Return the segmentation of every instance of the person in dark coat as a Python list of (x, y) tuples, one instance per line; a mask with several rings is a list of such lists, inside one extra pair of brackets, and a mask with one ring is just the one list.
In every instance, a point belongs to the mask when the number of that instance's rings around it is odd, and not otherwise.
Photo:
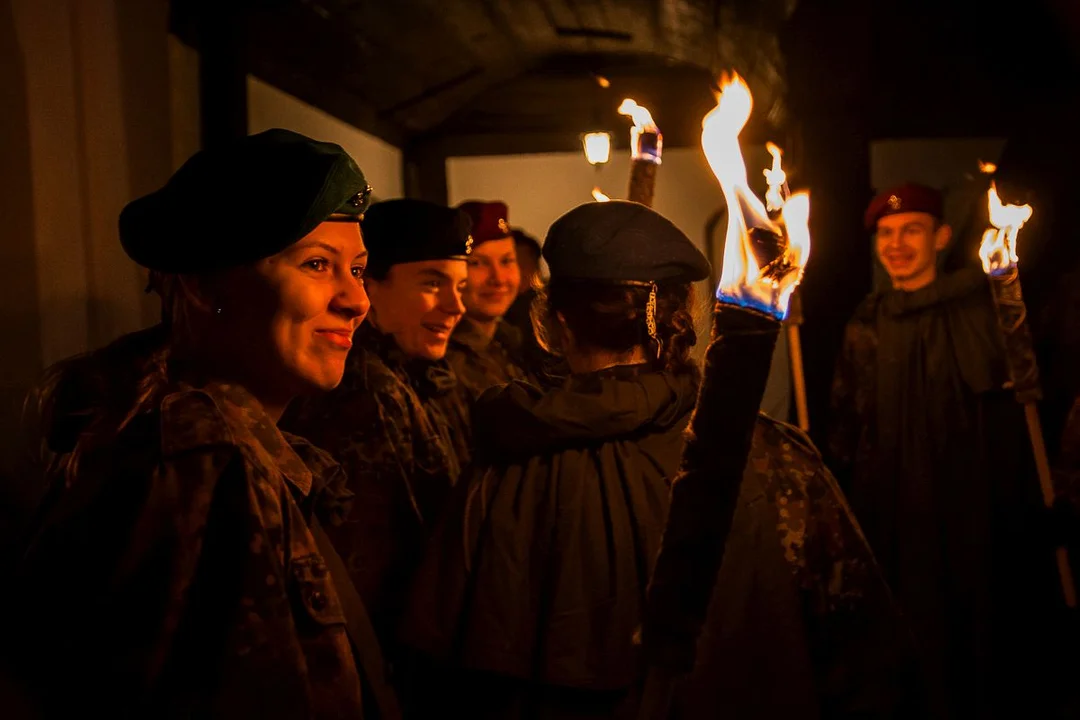
[(1054, 590), (1053, 548), (1041, 546), (1043, 512), (1021, 408), (1007, 388), (1004, 355), (988, 281), (980, 268), (966, 268), (942, 275), (937, 270), (936, 257), (950, 243), (950, 229), (942, 220), (942, 195), (932, 188), (909, 184), (881, 192), (866, 210), (866, 229), (875, 233), (876, 253), (891, 285), (868, 296), (847, 326), (832, 389), (833, 412), (829, 448), (834, 471), (847, 484), (855, 511), (901, 605), (911, 619), (927, 669), (935, 717), (989, 717), (1012, 701), (1015, 711), (1032, 707), (1026, 693), (1014, 693), (1011, 679), (1032, 673), (1043, 654), (1021, 649), (1039, 635), (1038, 622), (1052, 609)]
[(487, 388), (514, 380), (530, 380), (525, 368), (523, 336), (519, 329), (504, 321), (503, 317), (517, 296), (522, 279), (516, 256), (516, 244), (507, 222), (507, 206), (500, 202), (467, 201), (458, 206), (472, 221), (473, 246), (468, 261), (468, 282), (463, 297), (466, 313), (452, 333), (446, 359), (472, 402)]
[(365, 282), (371, 296), (372, 314), (356, 334), (342, 383), (329, 394), (304, 398), (290, 409), (282, 425), (330, 452), (346, 468), (349, 489), (357, 495), (346, 523), (328, 530), (368, 608), (385, 653), (392, 661), (397, 659), (395, 633), (404, 597), (430, 528), (469, 457), (467, 402), (445, 357), (451, 333), (464, 314), (462, 299), (467, 277), (466, 261), (473, 249), (468, 216), (460, 211), (425, 201), (402, 199), (375, 203), (363, 219), (363, 231), (370, 254)]
[(403, 641), (436, 664), (439, 691), (430, 693), (440, 706), (469, 717), (614, 717), (633, 712), (642, 667), (633, 640), (668, 506), (669, 482), (679, 463), (683, 432), (694, 405), (700, 373), (689, 353), (695, 342), (692, 283), (709, 276), (709, 263), (685, 235), (661, 215), (637, 203), (615, 201), (577, 207), (552, 224), (543, 249), (552, 274), (542, 300), (545, 343), (565, 357), (573, 373), (564, 386), (544, 392), (521, 381), (487, 391), (474, 406), (475, 465), (451, 503), (420, 571), (402, 631)]
[[(293, 396), (332, 389), (341, 379), (351, 336), (370, 307), (361, 280), (367, 256), (358, 225), (370, 191), (356, 163), (339, 147), (283, 130), (271, 130), (196, 154), (159, 190), (127, 205), (120, 217), (120, 240), (131, 259), (154, 272), (154, 285), (168, 304), (166, 343), (155, 330), (119, 353), (109, 351), (65, 368), (47, 427), (59, 488), (48, 494), (10, 581), (22, 591), (4, 597), (3, 660), (15, 687), (21, 687), (36, 716), (211, 717), (328, 718), (394, 716), (394, 705), (385, 706), (379, 652), (369, 633), (355, 633), (366, 617), (347, 599), (355, 594), (345, 573), (328, 569), (339, 562), (320, 526), (340, 521), (350, 500), (340, 469), (326, 453), (277, 429), (277, 420)], [(95, 374), (139, 370), (128, 382)], [(101, 362), (110, 356), (123, 362), (110, 369)]]

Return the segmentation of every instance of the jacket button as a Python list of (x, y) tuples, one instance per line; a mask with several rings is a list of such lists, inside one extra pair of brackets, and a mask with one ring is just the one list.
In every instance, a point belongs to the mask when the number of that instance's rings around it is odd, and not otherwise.
[(318, 611), (324, 610), (327, 605), (328, 601), (325, 595), (319, 591), (314, 591), (311, 596), (311, 603), (313, 608)]

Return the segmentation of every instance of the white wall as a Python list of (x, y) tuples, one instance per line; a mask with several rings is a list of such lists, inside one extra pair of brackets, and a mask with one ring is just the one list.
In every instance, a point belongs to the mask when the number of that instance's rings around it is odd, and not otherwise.
[[(582, 152), (507, 156), (450, 158), (447, 163), (449, 202), (455, 204), (469, 199), (502, 200), (509, 205), (511, 225), (522, 228), (542, 240), (548, 227), (562, 214), (580, 204), (592, 201), (591, 190), (596, 185), (613, 198), (626, 197), (629, 177), (629, 153), (613, 151), (611, 162), (597, 170), (586, 162)], [(722, 192), (699, 149), (670, 149), (665, 151), (657, 177), (654, 208), (671, 220), (697, 244), (702, 245), (706, 220), (723, 204)]]
[(292, 130), (316, 139), (340, 144), (357, 162), (373, 189), (373, 196), (378, 199), (400, 198), (403, 194), (402, 154), (399, 149), (352, 126), (250, 75), (247, 83), (248, 95), (248, 131), (252, 134), (276, 127)]

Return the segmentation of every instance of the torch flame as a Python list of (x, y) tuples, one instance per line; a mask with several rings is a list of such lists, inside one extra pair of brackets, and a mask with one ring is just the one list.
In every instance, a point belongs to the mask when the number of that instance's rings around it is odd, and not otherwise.
[(998, 195), (995, 185), (992, 181), (988, 193), (989, 220), (992, 226), (985, 231), (979, 249), (979, 253), (985, 273), (994, 275), (1006, 272), (1015, 267), (1018, 262), (1016, 250), (1016, 240), (1020, 229), (1031, 217), (1034, 209), (1029, 205), (1004, 205)]
[(763, 171), (768, 187), (766, 195), (766, 206), (769, 212), (779, 211), (784, 205), (783, 193), (786, 182), (786, 174), (783, 170), (781, 164), (782, 150), (772, 142), (766, 142), (766, 148), (773, 158), (772, 167)]
[(997, 169), (996, 163), (989, 162), (985, 162), (978, 160), (979, 169), (981, 173), (986, 174), (992, 174), (996, 173)]
[(595, 201), (602, 202), (608, 202), (610, 199), (610, 197), (602, 192), (598, 187), (594, 187), (592, 191), (592, 196)]
[[(735, 74), (730, 78), (722, 78), (717, 105), (702, 121), (702, 146), (708, 162), (722, 189), (729, 209), (723, 263), (717, 297), (768, 312), (782, 318), (786, 315), (791, 295), (801, 280), (810, 249), (810, 236), (808, 227), (809, 197), (807, 193), (798, 193), (786, 199), (779, 197), (780, 216), (777, 222), (770, 220), (765, 207), (749, 188), (745, 163), (738, 142), (738, 137), (750, 116), (753, 103), (749, 87)], [(751, 230), (764, 231), (782, 239), (780, 255), (760, 266), (752, 244)], [(773, 147), (774, 167), (766, 172), (771, 184), (778, 176), (770, 174), (779, 169), (779, 148)]]
[(623, 100), (618, 109), (619, 114), (630, 116), (634, 123), (634, 127), (640, 130), (656, 131), (657, 127), (650, 113), (645, 107), (638, 105), (636, 101), (630, 98), (627, 98)]

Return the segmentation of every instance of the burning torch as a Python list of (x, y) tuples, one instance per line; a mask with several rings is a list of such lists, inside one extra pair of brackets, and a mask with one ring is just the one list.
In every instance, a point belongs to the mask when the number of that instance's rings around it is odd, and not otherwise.
[(753, 97), (744, 81), (736, 75), (723, 81), (717, 105), (702, 121), (702, 147), (727, 201), (728, 213), (723, 265), (716, 296), (712, 338), (706, 353), (703, 379), (678, 473), (673, 482), (669, 517), (649, 590), (642, 638), (650, 668), (641, 710), (643, 719), (664, 717), (671, 693), (673, 676), (692, 670), (695, 648), (721, 564), (777, 337), (810, 253), (809, 196), (805, 193), (771, 197), (777, 207), (773, 217), (750, 189), (738, 138), (750, 115)]
[[(1016, 241), (1020, 228), (1032, 217), (1033, 209), (1028, 205), (1004, 205), (999, 198), (995, 185), (992, 181), (988, 193), (989, 219), (992, 226), (985, 231), (979, 249), (983, 267), (990, 281), (998, 322), (1004, 344), (1011, 389), (1015, 392), (1016, 399), (1023, 405), (1044, 503), (1049, 509), (1055, 500), (1052, 478), (1036, 403), (1042, 398), (1038, 368), (1019, 277)], [(1076, 595), (1066, 547), (1057, 547), (1057, 561), (1065, 602), (1069, 608), (1076, 607)]]
[(632, 118), (634, 124), (631, 130), (631, 168), (628, 195), (627, 199), (651, 207), (653, 203), (657, 169), (661, 163), (662, 147), (662, 136), (649, 111), (628, 97), (619, 105), (618, 112)]
[[(797, 416), (800, 429), (809, 432), (809, 421), (804, 369), (802, 360), (800, 327), (803, 321), (802, 308), (800, 297), (797, 293), (791, 297), (788, 314), (784, 324), (787, 334), (792, 375), (795, 393)], [(766, 208), (771, 220), (777, 220), (790, 194), (786, 174), (782, 167), (782, 150), (770, 141), (765, 147), (772, 157), (772, 166), (763, 171), (768, 189), (766, 193)]]

